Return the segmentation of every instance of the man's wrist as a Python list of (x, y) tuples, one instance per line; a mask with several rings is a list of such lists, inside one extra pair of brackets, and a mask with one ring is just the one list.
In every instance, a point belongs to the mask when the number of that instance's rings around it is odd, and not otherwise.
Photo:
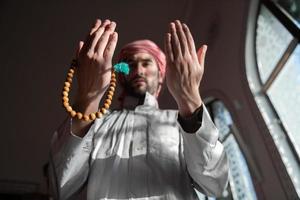
[(179, 101), (182, 103), (178, 103), (178, 108), (180, 116), (184, 117), (188, 117), (192, 115), (195, 111), (197, 109), (202, 106), (202, 99), (199, 97), (195, 98), (193, 98), (186, 100)]
[(200, 128), (202, 124), (203, 107), (202, 105), (196, 109), (191, 115), (187, 117), (183, 117), (179, 114), (177, 119), (183, 130), (188, 133), (194, 133)]

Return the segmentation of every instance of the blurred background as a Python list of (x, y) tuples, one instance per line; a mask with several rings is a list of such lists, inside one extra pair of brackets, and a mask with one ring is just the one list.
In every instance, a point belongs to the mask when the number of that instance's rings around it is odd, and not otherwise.
[[(126, 43), (139, 39), (151, 39), (163, 48), (163, 40), (170, 21), (178, 19), (187, 24), (192, 32), (197, 48), (204, 44), (208, 45), (204, 78), (200, 90), (213, 119), (221, 132), (220, 139), (224, 145), (230, 161), (230, 178), (228, 188), (224, 191), (222, 199), (246, 200), (263, 199), (273, 200), (300, 199), (300, 29), (300, 0), (225, 0), (132, 0), (128, 1), (120, 0), (60, 1), (12, 0), (0, 2), (0, 69), (1, 105), (0, 174), (0, 199), (50, 199), (47, 187), (47, 174), (45, 170), (48, 160), (50, 139), (53, 133), (67, 115), (61, 105), (61, 92), (68, 68), (79, 41), (84, 39), (90, 28), (97, 18), (116, 20), (119, 37), (116, 53)], [(159, 99), (161, 108), (169, 108), (176, 109), (176, 104), (165, 87)], [(215, 199), (210, 198), (198, 193), (200, 199)]]

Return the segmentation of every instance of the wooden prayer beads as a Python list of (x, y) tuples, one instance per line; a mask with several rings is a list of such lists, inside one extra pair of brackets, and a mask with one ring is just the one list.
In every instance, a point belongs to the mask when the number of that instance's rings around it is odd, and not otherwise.
[(106, 113), (110, 106), (112, 102), (112, 98), (114, 94), (116, 85), (116, 75), (113, 69), (113, 71), (112, 71), (110, 84), (109, 88), (107, 92), (107, 97), (105, 101), (104, 102), (104, 106), (94, 113), (90, 113), (89, 115), (84, 115), (80, 112), (75, 111), (72, 107), (69, 102), (69, 92), (71, 88), (73, 76), (74, 76), (75, 70), (76, 61), (72, 60), (72, 65), (69, 70), (67, 74), (66, 82), (64, 82), (64, 85), (62, 95), (62, 100), (63, 106), (66, 110), (71, 116), (71, 117), (75, 117), (78, 119), (86, 121), (92, 121), (96, 119), (96, 118), (100, 118)]

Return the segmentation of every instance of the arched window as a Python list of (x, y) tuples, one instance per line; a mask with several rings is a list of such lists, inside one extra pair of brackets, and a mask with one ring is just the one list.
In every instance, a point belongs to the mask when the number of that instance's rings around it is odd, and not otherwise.
[(252, 48), (251, 44), (246, 44), (246, 68), (247, 76), (250, 88), (276, 146), (292, 182), (299, 197), (300, 197), (300, 97), (300, 24), (300, 0), (274, 0), (272, 1), (263, 1), (260, 6), (256, 23), (256, 33), (254, 37), (255, 61), (253, 64), (247, 57)]
[[(229, 183), (227, 188), (220, 199), (225, 200), (241, 200), (245, 199), (250, 200), (257, 200), (253, 184), (246, 160), (238, 142), (239, 133), (237, 129), (232, 120), (232, 118), (229, 112), (223, 103), (219, 100), (213, 100), (213, 101), (206, 103), (206, 105), (215, 124), (219, 130), (220, 134), (219, 137), (219, 141), (223, 144), (228, 157), (229, 163)], [(213, 200), (217, 198), (209, 198), (199, 194), (199, 199), (204, 200), (206, 199)]]

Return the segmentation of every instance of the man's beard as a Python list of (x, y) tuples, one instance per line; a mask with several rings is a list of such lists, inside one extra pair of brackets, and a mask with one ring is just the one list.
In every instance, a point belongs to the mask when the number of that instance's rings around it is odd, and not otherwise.
[[(132, 79), (128, 81), (128, 80), (125, 81), (125, 85), (124, 83), (126, 93), (131, 96), (140, 99), (144, 99), (146, 92), (148, 92), (153, 95), (157, 91), (158, 87), (158, 83), (156, 84), (149, 84), (149, 83), (145, 77), (138, 75)], [(147, 87), (141, 88), (135, 87), (134, 88), (133, 83), (136, 79), (142, 79), (144, 82), (146, 86)]]

